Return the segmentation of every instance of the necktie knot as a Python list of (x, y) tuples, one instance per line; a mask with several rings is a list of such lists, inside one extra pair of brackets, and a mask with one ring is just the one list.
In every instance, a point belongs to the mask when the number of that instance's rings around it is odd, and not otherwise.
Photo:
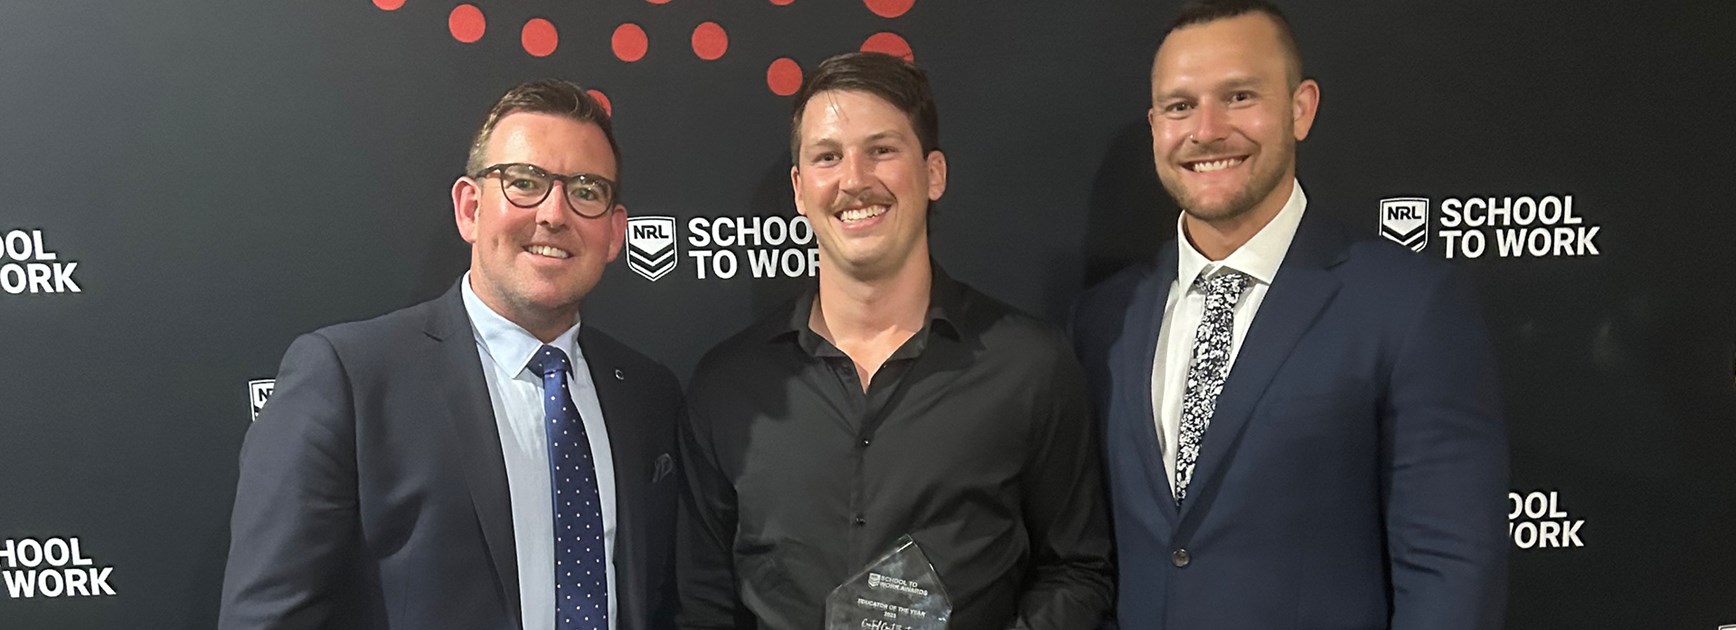
[(1195, 288), (1206, 294), (1208, 310), (1215, 303), (1220, 302), (1226, 306), (1234, 306), (1251, 282), (1251, 277), (1246, 274), (1225, 268), (1221, 273), (1210, 277), (1202, 275), (1195, 279)]
[(528, 364), (529, 368), (538, 375), (547, 378), (551, 376), (568, 374), (570, 367), (570, 362), (565, 352), (552, 346), (542, 345), (533, 355)]

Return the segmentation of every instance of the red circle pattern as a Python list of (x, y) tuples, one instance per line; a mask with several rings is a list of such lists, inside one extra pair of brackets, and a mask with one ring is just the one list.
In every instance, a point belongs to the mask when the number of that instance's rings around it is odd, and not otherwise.
[(379, 9), (387, 11), (394, 11), (404, 6), (405, 0), (373, 0), (373, 4)]
[(915, 62), (913, 52), (908, 42), (899, 35), (889, 32), (882, 32), (872, 35), (864, 41), (860, 49), (863, 52), (879, 52), (903, 58), (907, 61)]
[(486, 30), (486, 20), (481, 10), (476, 6), (469, 4), (459, 4), (449, 14), (448, 24), (451, 35), (458, 41), (464, 43), (474, 43), (482, 38)]
[(863, 0), (870, 11), (883, 18), (896, 18), (902, 16), (913, 7), (915, 0)]
[(798, 63), (787, 57), (781, 57), (771, 62), (766, 73), (766, 80), (768, 88), (775, 94), (782, 96), (791, 96), (799, 90), (804, 73)]
[(589, 89), (585, 91), (602, 106), (606, 112), (612, 116), (612, 103), (605, 93), (595, 89)]
[[(454, 7), (448, 17), (449, 32), (456, 41), (475, 44), (486, 33), (486, 20), (481, 8), (465, 2)], [(627, 22), (618, 25), (611, 37), (611, 48), (617, 58), (628, 63), (641, 61), (649, 51), (648, 35), (639, 24)], [(521, 45), (529, 55), (546, 58), (558, 49), (559, 33), (553, 23), (543, 18), (531, 18), (521, 29)], [(729, 45), (728, 33), (720, 24), (707, 20), (694, 28), (690, 41), (693, 52), (699, 59), (710, 61), (719, 59), (727, 53)], [(788, 57), (778, 57), (767, 66), (766, 85), (775, 95), (788, 96), (799, 90), (803, 75), (800, 65)], [(896, 33), (880, 32), (869, 36), (860, 47), (860, 51), (885, 53), (914, 62), (914, 53), (908, 41)], [(862, 0), (870, 11), (883, 18), (898, 18), (914, 7), (916, 0)], [(402, 7), (407, 0), (370, 0), (381, 10), (394, 11)], [(607, 97), (600, 91), (588, 90), (607, 109), (613, 110)], [(794, 0), (768, 0), (772, 5), (785, 6), (793, 4)], [(652, 4), (668, 4), (672, 0), (645, 0)]]
[(728, 37), (726, 31), (718, 23), (709, 21), (699, 24), (694, 30), (691, 37), (691, 43), (694, 53), (701, 59), (709, 61), (720, 59), (728, 50)]
[(549, 20), (541, 18), (532, 18), (525, 23), (521, 30), (521, 45), (527, 53), (535, 57), (546, 57), (552, 54), (558, 47), (559, 37), (557, 29)]
[(625, 62), (635, 62), (644, 58), (648, 50), (648, 37), (643, 28), (634, 23), (628, 22), (620, 25), (616, 28), (611, 38), (611, 47), (616, 57)]

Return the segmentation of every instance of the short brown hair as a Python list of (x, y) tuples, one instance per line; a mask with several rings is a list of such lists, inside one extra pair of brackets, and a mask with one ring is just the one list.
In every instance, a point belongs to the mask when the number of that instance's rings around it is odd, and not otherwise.
[(805, 107), (816, 94), (827, 91), (859, 91), (874, 95), (892, 104), (908, 116), (924, 155), (939, 149), (938, 141), (939, 131), (937, 110), (926, 74), (913, 64), (901, 58), (882, 53), (852, 52), (831, 57), (821, 62), (806, 79), (794, 98), (790, 135), (791, 160), (797, 161), (801, 141), (800, 134)]
[(540, 79), (519, 84), (502, 95), (488, 112), (484, 122), (474, 135), (468, 154), (466, 173), (474, 177), (484, 167), (486, 146), (500, 120), (511, 114), (523, 112), (552, 114), (566, 117), (578, 122), (596, 124), (605, 135), (616, 163), (616, 201), (620, 195), (621, 152), (613, 132), (610, 113), (580, 85), (560, 79)]
[(1165, 35), (1186, 27), (1253, 13), (1263, 14), (1273, 22), (1279, 33), (1280, 44), (1286, 53), (1290, 72), (1289, 81), (1292, 89), (1305, 78), (1302, 56), (1291, 26), (1282, 12), (1277, 6), (1266, 0), (1191, 0), (1180, 9)]

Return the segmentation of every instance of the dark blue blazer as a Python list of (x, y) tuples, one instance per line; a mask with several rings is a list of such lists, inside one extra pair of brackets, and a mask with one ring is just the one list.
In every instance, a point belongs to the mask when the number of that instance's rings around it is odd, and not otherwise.
[(1168, 292), (1176, 274), (1177, 244), (1167, 242), (1156, 260), (1124, 271), (1084, 294), (1074, 309), (1074, 339), (1101, 414), (1118, 552), (1118, 624), (1129, 630), (1454, 628), (1497, 628), (1502, 624), (1506, 594), (1505, 500), (1508, 482), (1508, 453), (1491, 344), (1468, 279), (1444, 264), (1381, 241), (1352, 239), (1341, 223), (1307, 213), (1240, 349), (1208, 427), (1186, 504), (1177, 510), (1159, 452), (1151, 391), (1154, 351)]
[[(272, 397), (248, 432), (243, 447), (218, 626), (221, 630), (509, 630), (523, 627), (509, 488), (497, 425), (471, 325), (456, 284), (442, 297), (367, 321), (335, 325), (298, 337), (285, 354)], [(668, 370), (587, 324), (577, 334), (602, 406), (615, 466), (617, 533), (614, 556), (619, 630), (668, 627), (673, 605), (673, 527), (680, 476), (675, 469), (675, 424), (682, 405), (677, 382)]]

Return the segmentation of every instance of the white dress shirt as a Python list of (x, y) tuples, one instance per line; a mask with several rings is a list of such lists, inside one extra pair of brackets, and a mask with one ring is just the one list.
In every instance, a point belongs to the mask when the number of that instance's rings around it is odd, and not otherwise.
[(1187, 374), (1196, 333), (1203, 317), (1205, 294), (1194, 287), (1195, 278), (1216, 276), (1227, 269), (1247, 274), (1253, 280), (1243, 292), (1235, 307), (1230, 359), (1230, 374), (1243, 341), (1293, 239), (1306, 206), (1306, 197), (1298, 182), (1293, 181), (1293, 193), (1275, 217), (1244, 244), (1221, 261), (1211, 261), (1190, 243), (1184, 230), (1185, 213), (1177, 222), (1177, 276), (1170, 286), (1158, 338), (1151, 381), (1153, 406), (1163, 461), (1170, 486), (1174, 490), (1178, 439)]
[[(526, 367), (542, 343), (527, 331), (489, 308), (470, 287), (470, 276), (467, 272), (461, 284), (462, 298), (473, 329), (496, 420), (508, 479), (524, 630), (553, 630), (555, 626), (554, 525), (542, 378)], [(616, 537), (616, 497), (612, 454), (596, 388), (586, 361), (576, 341), (579, 322), (548, 344), (567, 353), (573, 370), (567, 383), (583, 422), (594, 461), (600, 494), (604, 531), (609, 628), (618, 626), (614, 544)]]

